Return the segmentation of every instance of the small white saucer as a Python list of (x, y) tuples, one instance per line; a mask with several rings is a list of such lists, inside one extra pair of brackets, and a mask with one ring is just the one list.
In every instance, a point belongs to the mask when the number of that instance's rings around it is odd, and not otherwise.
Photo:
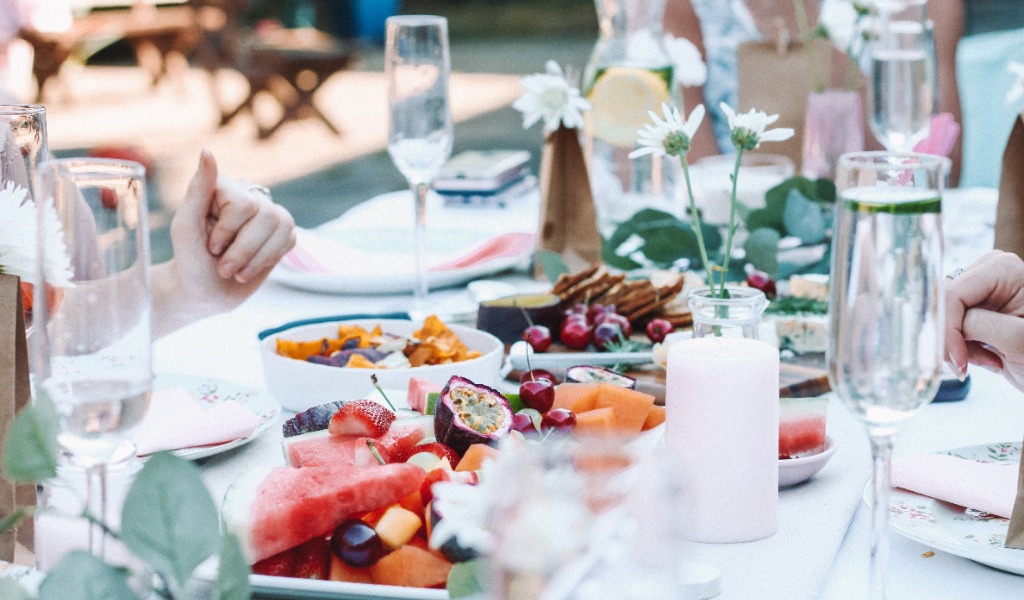
[(798, 458), (784, 459), (779, 459), (779, 487), (787, 487), (806, 481), (821, 470), (830, 459), (836, 450), (837, 444), (831, 436), (827, 436), (824, 450), (817, 454)]

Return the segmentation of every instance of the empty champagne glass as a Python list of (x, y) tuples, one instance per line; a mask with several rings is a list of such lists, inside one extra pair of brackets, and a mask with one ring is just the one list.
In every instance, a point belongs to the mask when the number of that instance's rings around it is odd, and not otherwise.
[[(148, 216), (143, 166), (133, 162), (101, 159), (67, 159), (42, 162), (37, 170), (35, 191), (40, 204), (39, 257), (44, 284), (35, 289), (38, 328), (35, 343), (35, 393), (53, 402), (59, 417), (58, 441), (71, 464), (88, 471), (84, 502), (92, 513), (106, 522), (106, 474), (108, 463), (134, 459), (135, 451), (129, 435), (147, 412), (152, 387), (150, 262)], [(104, 552), (104, 535), (90, 530), (89, 550), (101, 557)], [(70, 266), (70, 281), (57, 281)]]
[(429, 286), (427, 277), (425, 227), (427, 195), (434, 177), (451, 154), (453, 139), (453, 126), (449, 102), (449, 84), (450, 61), (446, 19), (438, 16), (409, 15), (389, 17), (386, 21), (386, 45), (385, 68), (388, 85), (388, 101), (390, 118), (388, 148), (392, 160), (411, 186), (414, 199), (415, 223), (415, 281), (412, 316), (418, 320), (433, 312), (427, 300)]
[(888, 540), (889, 476), (893, 439), (902, 423), (933, 398), (939, 386), (943, 355), (943, 246), (941, 220), (941, 200), (949, 160), (932, 155), (882, 152), (843, 154), (837, 167), (837, 200), (831, 263), (830, 334), (827, 357), (831, 387), (847, 408), (865, 423), (872, 447), (872, 534), (870, 564), (870, 599), (884, 599)]
[(931, 25), (927, 18), (925, 0), (911, 0), (905, 3), (895, 4), (895, 10), (882, 10), (878, 16), (876, 34), (869, 47), (871, 68), (870, 123), (872, 131), (878, 140), (890, 151), (911, 151), (918, 142), (927, 137), (936, 107), (935, 51)]

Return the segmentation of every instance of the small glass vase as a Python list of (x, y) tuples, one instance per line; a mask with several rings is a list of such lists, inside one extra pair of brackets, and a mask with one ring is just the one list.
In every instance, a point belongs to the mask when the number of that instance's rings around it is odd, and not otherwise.
[(763, 292), (754, 288), (738, 286), (726, 286), (727, 297), (723, 298), (714, 296), (710, 288), (700, 288), (692, 291), (687, 298), (693, 317), (693, 338), (710, 336), (723, 337), (741, 337), (751, 339), (759, 339), (758, 331), (762, 314), (769, 304)]
[(815, 92), (808, 94), (803, 134), (801, 173), (804, 177), (834, 179), (838, 157), (845, 153), (862, 151), (864, 147), (864, 129), (861, 96), (856, 90), (831, 89), (821, 92)]

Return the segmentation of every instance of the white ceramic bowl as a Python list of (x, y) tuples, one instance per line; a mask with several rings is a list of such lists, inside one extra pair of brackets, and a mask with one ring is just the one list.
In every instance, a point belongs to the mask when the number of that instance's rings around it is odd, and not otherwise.
[(828, 462), (836, 450), (837, 444), (831, 436), (827, 436), (824, 450), (816, 454), (799, 458), (779, 459), (779, 487), (785, 487), (804, 482), (820, 471)]
[[(478, 383), (494, 387), (498, 384), (504, 346), (496, 337), (473, 328), (456, 325), (448, 325), (471, 350), (479, 350), (482, 355), (477, 358), (455, 363), (400, 369), (341, 368), (313, 363), (281, 356), (276, 353), (276, 340), (280, 338), (290, 340), (305, 341), (337, 336), (339, 321), (299, 326), (276, 333), (262, 340), (261, 353), (265, 382), (270, 393), (285, 409), (298, 412), (329, 401), (363, 398), (373, 390), (370, 375), (375, 373), (382, 388), (406, 390), (410, 377), (414, 376), (428, 380), (443, 386), (454, 375), (460, 375)], [(345, 324), (358, 325), (370, 330), (379, 323), (385, 333), (410, 336), (422, 323), (405, 320), (373, 319), (344, 320)]]

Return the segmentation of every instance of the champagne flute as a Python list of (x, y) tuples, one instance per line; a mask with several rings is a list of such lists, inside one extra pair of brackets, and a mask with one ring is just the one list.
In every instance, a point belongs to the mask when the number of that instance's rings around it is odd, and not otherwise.
[(413, 307), (409, 312), (414, 319), (420, 319), (433, 312), (427, 300), (429, 286), (427, 277), (425, 227), (427, 195), (432, 181), (452, 152), (453, 126), (449, 102), (448, 84), (450, 65), (446, 18), (437, 16), (410, 15), (389, 17), (386, 21), (386, 45), (385, 68), (388, 85), (388, 98), (390, 118), (388, 148), (392, 160), (408, 182), (413, 192), (415, 221), (415, 281)]
[(877, 37), (870, 43), (871, 87), (869, 97), (872, 133), (889, 151), (909, 151), (929, 133), (931, 119), (936, 111), (935, 49), (931, 26), (926, 15), (925, 1), (915, 0), (907, 3), (896, 5), (896, 10), (880, 13), (878, 20)]
[(870, 599), (884, 598), (888, 540), (889, 478), (893, 439), (901, 424), (935, 396), (940, 380), (943, 355), (943, 289), (941, 199), (949, 160), (936, 156), (910, 153), (868, 152), (843, 155), (838, 162), (837, 183), (838, 197), (832, 251), (830, 308), (830, 337), (827, 357), (831, 387), (846, 407), (865, 423), (872, 448), (872, 534), (870, 564)]
[[(62, 159), (40, 163), (35, 176), (39, 210), (39, 258), (44, 284), (35, 288), (38, 330), (35, 348), (35, 393), (52, 401), (59, 417), (58, 442), (72, 466), (86, 469), (85, 505), (96, 516), (106, 522), (106, 476), (108, 465), (135, 459), (135, 449), (128, 436), (147, 412), (152, 386), (150, 260), (148, 218), (143, 166), (133, 162), (101, 159)], [(89, 551), (102, 558), (104, 551), (104, 534), (89, 528)], [(56, 281), (62, 269), (52, 267), (62, 262), (70, 265), (72, 282)], [(60, 223), (60, 227), (47, 226), (47, 221)]]

